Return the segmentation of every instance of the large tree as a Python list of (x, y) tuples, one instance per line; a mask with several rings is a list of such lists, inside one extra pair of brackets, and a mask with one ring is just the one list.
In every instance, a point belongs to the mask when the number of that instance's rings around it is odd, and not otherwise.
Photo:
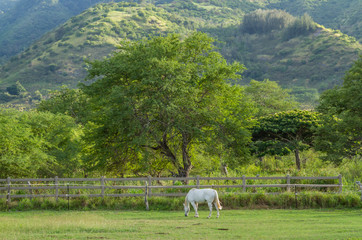
[(90, 99), (89, 103), (92, 109), (91, 122), (88, 126), (87, 138), (92, 164), (96, 167), (105, 167), (122, 173), (126, 167), (140, 161), (147, 162), (150, 158), (167, 159), (172, 165), (178, 176), (188, 176), (193, 165), (193, 151), (196, 146), (212, 153), (217, 147), (227, 153), (233, 154), (240, 159), (247, 154), (246, 146), (250, 139), (250, 135), (247, 129), (251, 123), (252, 109), (244, 98), (242, 87), (229, 84), (228, 81), (239, 78), (244, 67), (238, 63), (228, 64), (222, 56), (214, 50), (213, 39), (202, 33), (196, 32), (182, 40), (179, 35), (171, 34), (165, 37), (155, 37), (134, 42), (122, 41), (120, 49), (107, 59), (90, 62), (90, 66), (88, 79), (97, 80), (89, 86), (84, 86), (83, 89)]
[(283, 112), (259, 118), (258, 123), (253, 129), (253, 144), (254, 150), (260, 157), (267, 154), (272, 155), (284, 155), (294, 151), (297, 170), (301, 169), (299, 152), (309, 148), (312, 146), (316, 130), (320, 125), (320, 119), (318, 114), (314, 112), (308, 111), (295, 110), (293, 111)]
[(320, 128), (317, 140), (317, 148), (322, 151), (328, 153), (328, 159), (339, 163), (343, 157), (348, 157), (361, 156), (362, 150), (362, 54), (345, 76), (343, 85), (326, 91), (321, 95), (320, 104), (317, 109), (320, 112), (324, 114), (324, 123), (322, 128)]

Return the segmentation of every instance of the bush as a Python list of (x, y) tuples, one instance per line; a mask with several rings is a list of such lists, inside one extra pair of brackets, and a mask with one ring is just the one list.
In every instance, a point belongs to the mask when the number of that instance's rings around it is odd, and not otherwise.
[(26, 90), (18, 80), (16, 83), (11, 86), (6, 88), (6, 91), (11, 95), (16, 95), (16, 96), (21, 94), (22, 92), (26, 92)]

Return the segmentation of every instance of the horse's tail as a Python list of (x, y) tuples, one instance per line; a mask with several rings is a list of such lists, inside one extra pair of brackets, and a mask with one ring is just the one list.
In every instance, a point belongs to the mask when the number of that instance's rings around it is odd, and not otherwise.
[(222, 207), (220, 204), (220, 201), (219, 200), (217, 191), (215, 189), (215, 196), (214, 200), (216, 203), (218, 207), (218, 209), (220, 209), (221, 211)]

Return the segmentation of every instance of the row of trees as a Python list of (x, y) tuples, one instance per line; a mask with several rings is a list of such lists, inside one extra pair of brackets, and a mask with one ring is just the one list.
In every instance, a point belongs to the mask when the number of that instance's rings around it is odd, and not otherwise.
[[(351, 96), (348, 92), (356, 87), (349, 84), (361, 84), (361, 58), (347, 75), (344, 87), (333, 89), (323, 95), (320, 113), (296, 110), (297, 104), (290, 96), (286, 90), (282, 89), (274, 82), (267, 80), (260, 82), (252, 81), (248, 87), (233, 84), (233, 80), (239, 79), (244, 67), (238, 63), (228, 64), (222, 56), (215, 51), (212, 38), (202, 33), (196, 32), (183, 40), (177, 35), (172, 34), (165, 37), (155, 37), (134, 42), (122, 42), (121, 47), (110, 58), (89, 62), (88, 78), (92, 83), (80, 86), (80, 89), (64, 89), (52, 93), (51, 97), (40, 104), (36, 111), (14, 114), (2, 110), (0, 117), (7, 125), (2, 124), (0, 129), (2, 138), (0, 149), (1, 177), (22, 175), (37, 176), (88, 174), (95, 170), (118, 176), (125, 174), (139, 174), (188, 176), (193, 168), (201, 165), (201, 159), (209, 163), (218, 158), (219, 164), (235, 167), (247, 162), (252, 154), (261, 157), (267, 155), (282, 155), (294, 152), (296, 159), (296, 166), (300, 169), (299, 151), (312, 147), (331, 153), (330, 158), (360, 155), (361, 144), (359, 123), (361, 119), (360, 113), (351, 112), (354, 106), (361, 106), (362, 102), (352, 104), (353, 100), (361, 102), (360, 91)], [(332, 100), (342, 100), (342, 96), (349, 97), (352, 105), (334, 106)], [(343, 144), (343, 149), (337, 157), (333, 151), (338, 151)], [(356, 125), (345, 129), (341, 123)], [(337, 142), (332, 134), (340, 134)], [(335, 119), (334, 125), (330, 125), (331, 119)], [(346, 144), (347, 139), (354, 144)], [(21, 171), (22, 167), (30, 171)], [(27, 129), (17, 132), (19, 128)], [(322, 144), (330, 144), (328, 148)]]
[(297, 18), (284, 11), (280, 10), (265, 10), (259, 9), (255, 11), (247, 14), (243, 17), (243, 22), (241, 25), (241, 30), (246, 33), (253, 34), (266, 34), (271, 32), (274, 30), (283, 30), (283, 39), (286, 40), (302, 35), (305, 35), (315, 30), (317, 25), (313, 20), (307, 13), (302, 16)]
[(287, 26), (292, 22), (293, 22), (295, 18), (287, 12), (280, 10), (265, 10), (259, 9), (255, 11), (245, 15), (243, 19), (243, 22), (241, 26), (243, 31), (250, 34), (256, 34), (254, 33), (263, 34), (268, 33), (274, 30), (279, 30), (283, 29)]

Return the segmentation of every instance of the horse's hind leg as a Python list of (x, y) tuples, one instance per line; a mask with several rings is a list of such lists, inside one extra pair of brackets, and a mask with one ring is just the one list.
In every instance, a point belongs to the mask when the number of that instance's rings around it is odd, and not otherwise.
[(217, 218), (219, 218), (219, 209), (217, 205), (217, 202), (214, 202), (214, 205), (217, 211)]
[(192, 205), (195, 211), (195, 217), (199, 217), (197, 209), (198, 205), (197, 203), (193, 202), (191, 202)]
[(212, 213), (212, 203), (210, 202), (208, 202), (208, 204), (210, 212), (208, 218), (210, 218)]

